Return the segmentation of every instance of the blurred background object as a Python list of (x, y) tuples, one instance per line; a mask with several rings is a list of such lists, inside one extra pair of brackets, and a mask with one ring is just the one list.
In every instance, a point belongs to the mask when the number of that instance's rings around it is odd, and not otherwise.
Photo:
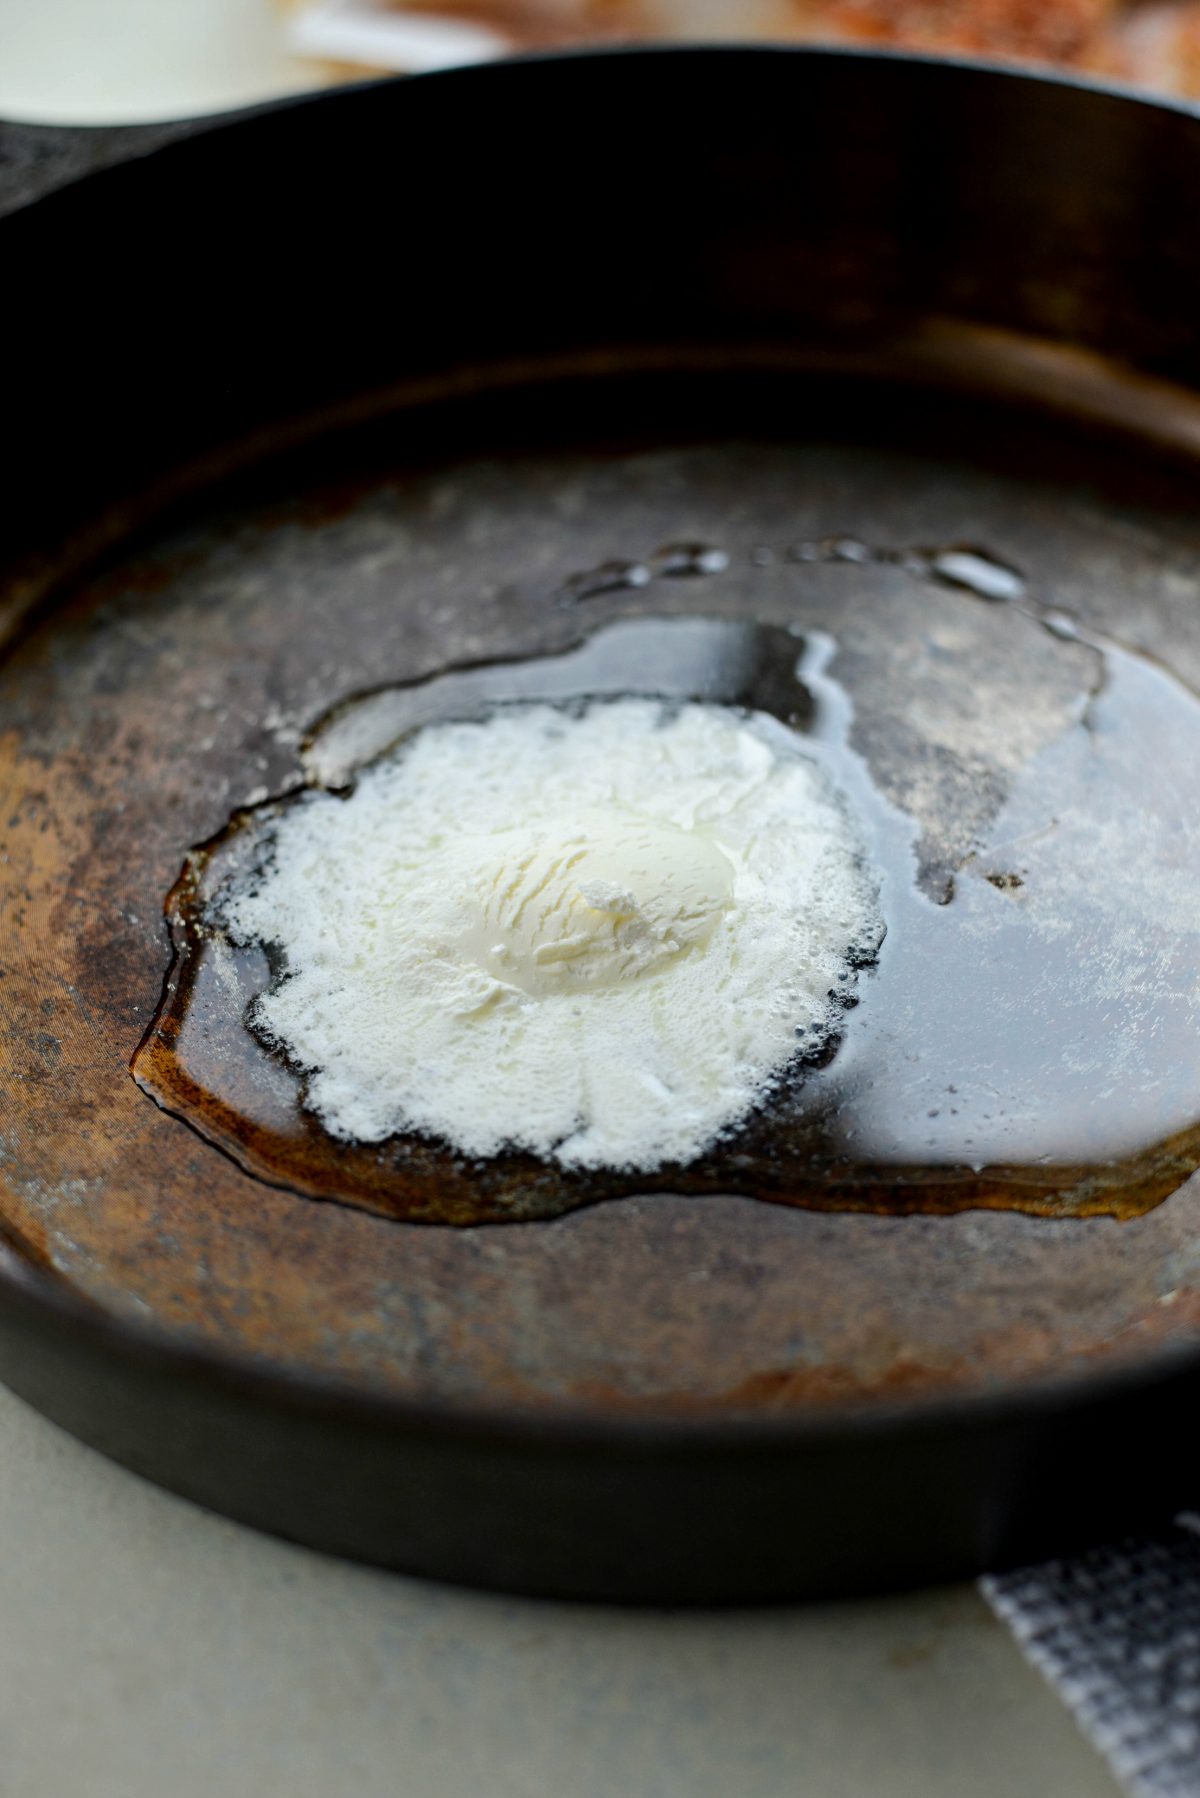
[(587, 44), (654, 41), (776, 41), (900, 48), (1070, 69), (1183, 95), (1200, 94), (1200, 0), (276, 0), (286, 13), (286, 36), (293, 51), (318, 58), (327, 77), (352, 66), (361, 71), (416, 69), (479, 60), (515, 51)]
[(1122, 7), (1106, 39), (1107, 67), (1116, 76), (1164, 94), (1200, 98), (1200, 3), (1196, 0), (1158, 3)]
[(37, 0), (0, 0), (0, 116), (79, 124), (192, 116), (350, 80), (492, 60), (515, 51), (652, 41), (773, 41), (900, 48), (1068, 70), (1126, 82), (1166, 95), (1200, 98), (1200, 0)]

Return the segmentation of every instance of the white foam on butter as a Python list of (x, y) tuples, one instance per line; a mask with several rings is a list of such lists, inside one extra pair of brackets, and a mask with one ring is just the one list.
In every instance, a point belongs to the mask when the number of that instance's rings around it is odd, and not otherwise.
[(406, 1130), (433, 1133), (473, 1156), (520, 1147), (569, 1167), (642, 1169), (695, 1158), (763, 1099), (795, 1056), (799, 1030), (811, 1049), (835, 1028), (830, 990), (848, 977), (848, 948), (880, 939), (878, 888), (845, 804), (793, 734), (772, 718), (716, 706), (623, 698), (567, 710), (536, 703), (502, 708), (483, 721), (430, 725), (361, 776), (349, 797), (313, 792), (279, 817), (265, 870), (221, 897), (220, 916), (235, 941), (275, 944), (287, 971), (257, 1003), (255, 1026), (306, 1071), (306, 1103), (333, 1136), (369, 1144)]

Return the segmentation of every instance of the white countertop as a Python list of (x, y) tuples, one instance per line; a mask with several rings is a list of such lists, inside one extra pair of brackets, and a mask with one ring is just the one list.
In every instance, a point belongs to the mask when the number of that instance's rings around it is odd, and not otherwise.
[[(967, 1798), (1114, 1798), (1113, 1780), (974, 1591), (964, 1588), (856, 1605), (712, 1615), (613, 1612), (478, 1596), (349, 1567), (259, 1536), (161, 1493), (76, 1444), (0, 1390), (0, 1507), (8, 1550), (0, 1566), (0, 1793), (5, 1798), (355, 1798), (401, 1793), (404, 1798), (613, 1798)], [(0, 115), (67, 123), (191, 115), (313, 85), (313, 72), (286, 56), (268, 0), (0, 0)]]
[(190, 116), (234, 107), (324, 84), (317, 67), (287, 56), (280, 28), (282, 13), (271, 0), (0, 0), (0, 116), (63, 123), (110, 123)]
[(0, 1566), (0, 1793), (13, 1798), (466, 1798), (869, 1798), (1111, 1798), (1116, 1789), (1059, 1704), (970, 1588), (849, 1605), (714, 1614), (623, 1612), (477, 1595), (356, 1568), (260, 1536), (162, 1493), (82, 1447), (0, 1390), (0, 1507), (8, 1550)]

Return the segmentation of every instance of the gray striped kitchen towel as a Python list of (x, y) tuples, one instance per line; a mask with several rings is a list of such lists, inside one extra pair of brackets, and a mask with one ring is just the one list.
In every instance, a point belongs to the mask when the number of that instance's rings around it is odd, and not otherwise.
[(1162, 1534), (1130, 1539), (1114, 1546), (985, 1579), (981, 1587), (996, 1613), (1009, 1625), (1027, 1657), (1050, 1681), (1133, 1798), (1200, 1798), (1200, 1513), (1184, 1513)]

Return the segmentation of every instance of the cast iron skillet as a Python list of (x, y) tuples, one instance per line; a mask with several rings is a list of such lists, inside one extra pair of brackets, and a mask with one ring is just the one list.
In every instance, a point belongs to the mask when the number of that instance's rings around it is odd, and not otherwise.
[[(571, 573), (635, 546), (714, 533), (739, 552), (723, 584), (632, 597), (640, 610), (736, 607), (738, 556), (790, 534), (982, 543), (1021, 568), (1042, 594), (1200, 678), (1196, 453), (1200, 453), (1200, 120), (1188, 111), (1056, 81), (900, 58), (767, 50), (697, 50), (553, 58), (361, 88), (175, 133), (3, 131), (6, 402), (3, 955), (0, 1371), (13, 1388), (89, 1443), (180, 1492), (290, 1538), (401, 1569), (536, 1593), (630, 1600), (727, 1601), (838, 1593), (952, 1577), (1094, 1539), (1194, 1498), (1200, 1221), (1195, 1180), (1140, 1221), (827, 1215), (729, 1197), (624, 1199), (551, 1223), (463, 1230), (397, 1224), (262, 1185), (136, 1091), (127, 1068), (168, 964), (161, 905), (186, 849), (294, 771), (297, 731), (346, 693), (462, 660), (552, 648), (580, 628), (556, 600)], [(828, 612), (846, 591), (826, 568), (806, 591)], [(880, 574), (879, 603), (918, 604)], [(972, 668), (981, 713), (992, 697), (983, 661)]]

